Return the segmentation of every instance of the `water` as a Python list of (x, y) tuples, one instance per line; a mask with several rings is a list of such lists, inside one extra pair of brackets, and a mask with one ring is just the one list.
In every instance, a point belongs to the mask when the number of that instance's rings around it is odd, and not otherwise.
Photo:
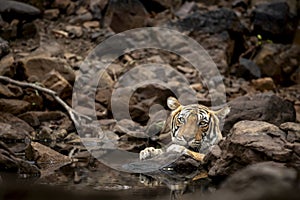
[[(132, 174), (114, 170), (102, 164), (98, 161), (88, 162), (90, 163), (73, 163), (62, 167), (53, 171), (48, 171), (46, 176), (39, 177), (31, 175), (19, 175), (12, 173), (4, 173), (0, 174), (2, 178), (2, 183), (0, 186), (0, 199), (69, 199), (87, 199), (91, 200), (96, 199), (122, 199), (126, 200), (133, 199), (159, 200), (169, 199), (193, 199), (197, 196), (201, 196), (211, 190), (214, 190), (214, 187), (209, 180), (204, 178), (206, 174), (200, 171), (182, 172), (178, 173), (173, 170), (169, 169), (154, 172), (146, 174)], [(51, 170), (53, 168), (47, 167)]]

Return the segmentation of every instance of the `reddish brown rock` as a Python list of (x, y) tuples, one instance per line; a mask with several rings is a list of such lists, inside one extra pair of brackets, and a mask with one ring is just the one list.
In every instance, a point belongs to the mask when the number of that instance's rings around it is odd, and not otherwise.
[(35, 77), (36, 80), (42, 82), (45, 78), (47, 74), (53, 70), (55, 70), (61, 74), (68, 82), (72, 84), (75, 80), (75, 76), (74, 72), (71, 67), (70, 67), (66, 61), (58, 58), (54, 58), (41, 55), (37, 55), (39, 56), (27, 57), (26, 59), (20, 60), (23, 64), (27, 77)]
[(30, 110), (31, 106), (32, 105), (28, 102), (23, 100), (11, 99), (0, 99), (0, 112), (5, 112), (15, 114), (20, 114), (28, 110)]
[(62, 98), (63, 99), (71, 98), (72, 94), (72, 87), (68, 81), (58, 72), (54, 70), (50, 72), (49, 72), (45, 79), (42, 83), (44, 84), (46, 88), (50, 89), (56, 92), (58, 96)]

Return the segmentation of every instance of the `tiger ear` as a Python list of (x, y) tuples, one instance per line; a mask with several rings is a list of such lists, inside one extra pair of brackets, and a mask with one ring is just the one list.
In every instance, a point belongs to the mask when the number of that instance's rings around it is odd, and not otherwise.
[(180, 103), (176, 98), (172, 97), (168, 97), (167, 101), (167, 105), (171, 110), (175, 110), (176, 109), (180, 106), (182, 105)]
[(228, 113), (229, 115), (230, 109), (230, 107), (228, 106), (226, 106), (221, 109), (217, 111), (215, 111), (216, 116), (221, 120), (225, 118)]

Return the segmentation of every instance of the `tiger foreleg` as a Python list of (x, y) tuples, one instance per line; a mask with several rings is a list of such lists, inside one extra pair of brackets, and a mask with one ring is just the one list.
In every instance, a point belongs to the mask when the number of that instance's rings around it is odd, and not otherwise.
[(198, 161), (202, 163), (205, 156), (205, 154), (200, 154), (202, 153), (192, 151), (183, 146), (177, 144), (173, 144), (171, 145), (167, 148), (167, 152), (174, 152), (181, 153), (181, 154), (189, 156)]
[(156, 149), (153, 147), (148, 147), (146, 148), (139, 153), (139, 156), (140, 160), (143, 160), (152, 158), (159, 155), (163, 153), (163, 150), (161, 149)]

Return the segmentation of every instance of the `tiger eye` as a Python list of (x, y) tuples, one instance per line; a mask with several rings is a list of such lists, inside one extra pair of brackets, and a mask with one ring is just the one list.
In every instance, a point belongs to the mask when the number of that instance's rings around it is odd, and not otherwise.
[(177, 118), (178, 122), (183, 123), (184, 123), (184, 118), (180, 116), (180, 117)]
[(207, 122), (203, 121), (200, 121), (199, 125), (202, 126), (207, 126), (208, 125)]

